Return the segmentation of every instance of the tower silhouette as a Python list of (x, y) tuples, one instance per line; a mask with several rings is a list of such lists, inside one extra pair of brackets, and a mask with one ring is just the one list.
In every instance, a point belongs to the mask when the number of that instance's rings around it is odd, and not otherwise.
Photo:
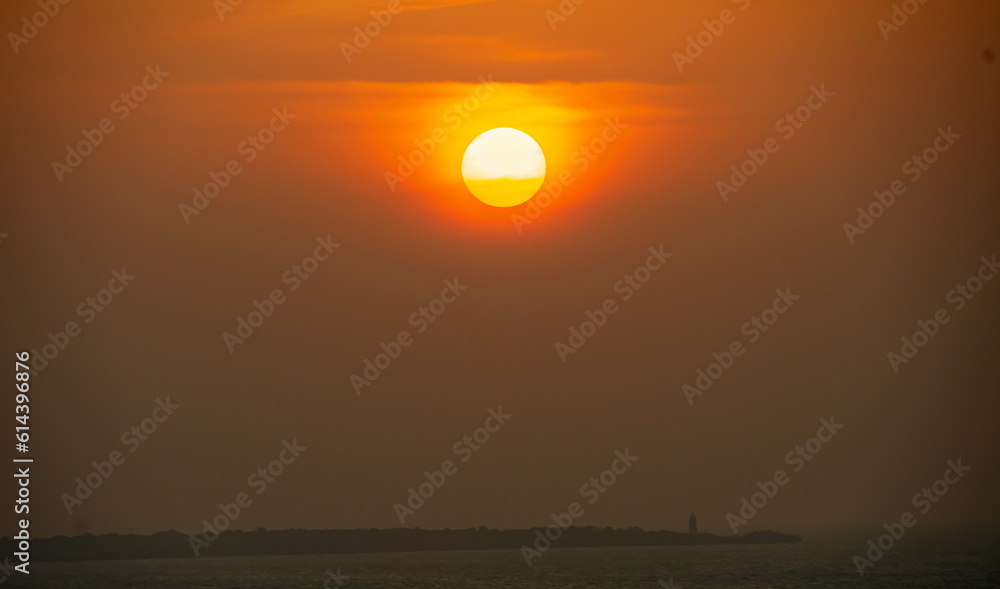
[(698, 533), (697, 522), (695, 514), (692, 513), (689, 518), (689, 534), (693, 535)]

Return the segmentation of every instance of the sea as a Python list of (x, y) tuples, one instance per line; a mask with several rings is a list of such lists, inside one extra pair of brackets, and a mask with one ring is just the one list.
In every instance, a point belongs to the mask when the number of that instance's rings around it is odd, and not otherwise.
[(671, 587), (693, 589), (862, 588), (907, 588), (1000, 589), (1000, 535), (987, 531), (921, 531), (914, 527), (860, 573), (854, 556), (868, 558), (869, 542), (885, 531), (877, 529), (847, 533), (805, 535), (802, 543), (783, 545), (684, 546), (605, 548), (551, 548), (528, 565), (519, 550), (346, 554), (251, 557), (164, 559), (46, 563), (31, 563), (29, 576), (5, 568), (0, 587), (124, 589), (300, 589), (424, 588), (443, 589), (658, 589)]

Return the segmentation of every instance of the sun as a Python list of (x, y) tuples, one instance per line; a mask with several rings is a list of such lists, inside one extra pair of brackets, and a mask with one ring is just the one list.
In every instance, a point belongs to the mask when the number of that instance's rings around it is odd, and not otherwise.
[(546, 170), (545, 157), (538, 143), (528, 134), (512, 128), (496, 128), (482, 134), (472, 141), (465, 153), (462, 165), (462, 173), (465, 184), (474, 196), (486, 204), (495, 207), (512, 207), (526, 202), (536, 194), (544, 182)]

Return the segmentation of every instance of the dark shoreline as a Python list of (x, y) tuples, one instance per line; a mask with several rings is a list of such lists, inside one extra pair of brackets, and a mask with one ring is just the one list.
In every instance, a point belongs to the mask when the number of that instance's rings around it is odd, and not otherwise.
[[(32, 562), (49, 562), (175, 558), (195, 558), (192, 542), (198, 545), (200, 557), (266, 556), (322, 554), (372, 553), (518, 549), (525, 545), (534, 549), (538, 538), (536, 531), (545, 532), (544, 528), (497, 530), (481, 528), (460, 530), (382, 529), (330, 530), (225, 531), (216, 539), (206, 543), (201, 534), (193, 536), (174, 531), (145, 535), (130, 534), (84, 535), (72, 537), (59, 536), (31, 541)], [(621, 529), (586, 527), (572, 527), (560, 533), (552, 548), (727, 545), (787, 544), (801, 542), (801, 537), (768, 531), (754, 532), (739, 536), (719, 536), (705, 533), (691, 534), (668, 531), (645, 531), (638, 528)], [(9, 553), (15, 551), (13, 539), (3, 538), (4, 549)]]

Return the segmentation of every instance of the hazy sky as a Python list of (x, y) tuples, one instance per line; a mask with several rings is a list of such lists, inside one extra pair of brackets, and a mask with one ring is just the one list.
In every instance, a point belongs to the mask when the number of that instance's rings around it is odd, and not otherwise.
[[(892, 2), (589, 1), (559, 21), (557, 0), (409, 1), (349, 63), (343, 49), (388, 1), (250, 0), (220, 15), (211, 0), (70, 2), (24, 43), (15, 40), (39, 6), (31, 0), (12, 0), (0, 7), (3, 83), (0, 248), (4, 350), (9, 354), (63, 340), (64, 348), (32, 379), (33, 533), (196, 531), (241, 491), (254, 497), (237, 529), (399, 527), (394, 507), (448, 459), (458, 471), (402, 525), (426, 528), (543, 526), (575, 500), (585, 505), (577, 524), (683, 530), (693, 510), (703, 530), (729, 534), (726, 516), (782, 468), (791, 480), (739, 531), (895, 521), (956, 459), (973, 468), (920, 522), (997, 521), (1000, 280), (988, 280), (970, 301), (953, 292), (1000, 251), (998, 180), (1000, 4), (984, 1), (929, 2), (891, 31)], [(540, 142), (557, 198), (507, 210), (475, 202), (460, 180), (462, 154), (474, 137), (495, 127), (517, 127)], [(692, 405), (682, 390), (737, 340), (745, 351)], [(69, 514), (63, 498), (116, 450), (125, 461)], [(941, 308), (949, 319), (905, 365), (887, 357)], [(832, 417), (844, 427), (798, 471), (786, 457)], [(591, 505), (580, 489), (627, 450), (638, 459)], [(359, 396), (351, 380), (405, 331), (408, 345)], [(259, 495), (251, 476), (295, 440), (305, 448)], [(574, 354), (557, 346), (608, 300), (615, 311)], [(225, 336), (276, 290), (280, 305), (242, 344)], [(877, 198), (897, 181), (893, 202), (863, 233), (845, 231)], [(510, 416), (477, 452), (463, 443), (500, 408)], [(421, 143), (435, 148), (403, 183), (386, 181)], [(734, 194), (721, 186), (749, 157), (767, 158)], [(785, 309), (764, 334), (748, 323), (771, 308)], [(142, 442), (128, 430), (155, 416), (166, 419)], [(68, 153), (87, 133), (101, 142), (78, 160)], [(195, 201), (213, 180), (225, 185), (212, 200)], [(698, 55), (687, 38), (713, 39)], [(68, 321), (80, 332), (64, 342)]]

